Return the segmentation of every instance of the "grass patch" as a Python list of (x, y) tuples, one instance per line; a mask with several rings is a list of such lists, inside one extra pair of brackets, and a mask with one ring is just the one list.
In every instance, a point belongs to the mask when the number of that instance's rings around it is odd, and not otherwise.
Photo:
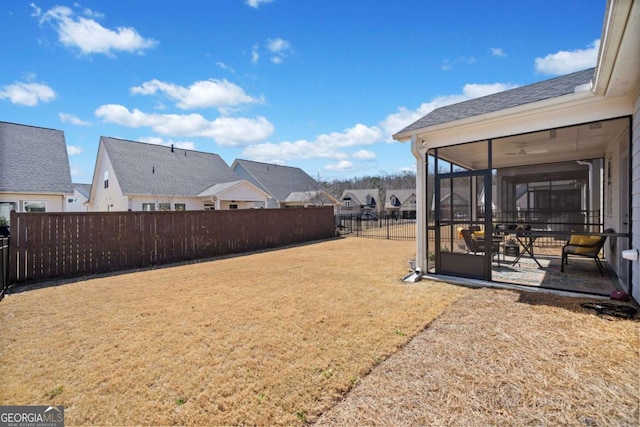
[(0, 405), (41, 404), (53, 384), (65, 384), (64, 391), (55, 396), (56, 404), (69, 408), (64, 417), (69, 425), (150, 425), (293, 425), (313, 422), (381, 362), (400, 349), (468, 289), (426, 281), (410, 284), (399, 281), (407, 270), (407, 260), (415, 258), (415, 243), (348, 238), (238, 257), (101, 278), (9, 295), (0, 303), (0, 321), (4, 329), (0, 337), (0, 379)]

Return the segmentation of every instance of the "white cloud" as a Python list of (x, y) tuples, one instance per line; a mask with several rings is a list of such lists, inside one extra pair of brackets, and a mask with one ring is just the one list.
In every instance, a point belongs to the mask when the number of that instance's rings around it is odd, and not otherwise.
[(77, 182), (87, 176), (86, 171), (83, 167), (76, 164), (70, 163), (70, 173), (73, 178), (74, 176), (74, 182)]
[(59, 117), (62, 123), (69, 123), (80, 126), (90, 126), (91, 124), (90, 122), (84, 121), (80, 119), (76, 116), (71, 114), (63, 113), (59, 113)]
[(260, 5), (264, 3), (264, 4), (272, 2), (274, 0), (246, 0), (245, 3), (251, 7), (255, 8), (257, 9)]
[(28, 5), (34, 9), (34, 10), (31, 16), (36, 17), (37, 17), (41, 16), (41, 12), (42, 12), (41, 8), (34, 4), (35, 3), (31, 3)]
[(258, 52), (259, 45), (254, 45), (252, 48), (252, 57), (251, 62), (255, 64), (259, 61), (260, 56)]
[(291, 51), (291, 46), (289, 42), (280, 38), (275, 39), (267, 39), (267, 48), (272, 54), (271, 58), (270, 58), (273, 63), (279, 64), (283, 62), (284, 58), (288, 56)]
[(270, 162), (276, 160), (283, 161), (297, 159), (323, 158), (339, 160), (346, 160), (349, 156), (344, 150), (345, 148), (370, 145), (380, 142), (382, 133), (378, 128), (358, 124), (341, 132), (335, 132), (320, 135), (313, 141), (304, 140), (288, 141), (277, 143), (262, 143), (246, 147), (242, 155), (251, 159)]
[(437, 108), (475, 98), (488, 95), (517, 87), (518, 85), (507, 83), (496, 83), (492, 84), (466, 84), (461, 94), (441, 96), (437, 97), (430, 101), (422, 104), (415, 110), (410, 110), (405, 107), (399, 107), (397, 112), (389, 115), (381, 122), (380, 126), (385, 133), (387, 142), (393, 142), (390, 136), (399, 131)]
[(122, 51), (134, 53), (141, 53), (145, 50), (155, 47), (158, 42), (150, 38), (143, 38), (133, 27), (119, 27), (114, 30), (104, 27), (92, 18), (101, 17), (101, 14), (95, 13), (87, 9), (83, 12), (89, 17), (79, 16), (70, 8), (63, 6), (55, 6), (43, 14), (33, 5), (32, 5), (40, 17), (40, 23), (50, 23), (58, 34), (59, 40), (66, 47), (79, 50), (83, 54), (104, 54), (108, 56), (113, 56), (114, 51)]
[(351, 171), (355, 170), (354, 164), (351, 162), (347, 160), (343, 160), (336, 163), (332, 164), (325, 165), (324, 168), (325, 170), (337, 172), (344, 172)]
[(490, 48), (491, 53), (493, 56), (502, 57), (506, 57), (507, 55), (503, 50), (502, 48)]
[(190, 87), (185, 87), (153, 79), (144, 83), (140, 86), (133, 87), (129, 90), (133, 94), (152, 95), (158, 92), (164, 93), (171, 100), (177, 101), (176, 106), (181, 109), (191, 109), (215, 107), (222, 111), (226, 111), (227, 107), (233, 107), (243, 104), (264, 102), (260, 99), (248, 96), (242, 88), (226, 80), (217, 80), (213, 79), (194, 82)]
[(143, 137), (138, 139), (141, 142), (165, 146), (169, 146), (173, 145), (177, 148), (180, 148), (190, 150), (195, 150), (196, 146), (194, 142), (186, 141), (175, 141), (171, 139), (165, 140), (163, 138), (155, 137)]
[(376, 154), (372, 151), (368, 150), (360, 150), (354, 153), (353, 154), (353, 158), (360, 160), (373, 160), (376, 158)]
[(453, 69), (455, 65), (462, 64), (472, 64), (476, 62), (476, 58), (472, 56), (470, 57), (466, 57), (462, 56), (452, 60), (448, 59), (445, 59), (442, 64), (441, 69), (445, 71), (449, 71)]
[(67, 145), (67, 149), (68, 155), (78, 155), (83, 153), (84, 151), (82, 147), (80, 146), (75, 146)]
[(56, 94), (52, 88), (45, 84), (33, 82), (13, 82), (15, 83), (0, 88), (0, 99), (8, 99), (14, 104), (29, 106), (34, 106), (41, 102), (49, 102), (56, 98)]
[(571, 51), (560, 51), (556, 53), (547, 55), (543, 58), (535, 58), (535, 68), (537, 72), (552, 75), (562, 75), (586, 69), (596, 65), (600, 42), (599, 38), (593, 42), (587, 49), (579, 49)]
[(272, 124), (265, 117), (246, 118), (220, 117), (212, 121), (205, 119), (201, 114), (147, 114), (135, 108), (132, 112), (122, 105), (109, 104), (101, 106), (95, 111), (95, 115), (107, 122), (135, 128), (147, 127), (162, 135), (178, 137), (202, 137), (214, 139), (218, 144), (226, 146), (237, 146), (249, 144), (264, 140), (272, 134), (274, 129)]

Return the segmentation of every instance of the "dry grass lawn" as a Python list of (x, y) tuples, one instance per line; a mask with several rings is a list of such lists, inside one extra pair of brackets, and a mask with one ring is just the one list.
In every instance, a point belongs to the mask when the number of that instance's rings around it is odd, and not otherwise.
[(464, 288), (426, 282), (407, 284), (398, 279), (407, 272), (408, 260), (414, 257), (415, 243), (349, 238), (207, 262), (98, 278), (8, 295), (0, 304), (0, 379), (0, 404), (64, 405), (66, 425), (185, 425), (293, 425), (312, 421), (334, 404), (377, 365), (406, 344), (459, 297), (471, 291)]
[(318, 426), (366, 425), (371, 426), (497, 426), (640, 426), (640, 321), (600, 317), (581, 307), (581, 303), (595, 300), (502, 290), (476, 289), (459, 299), (402, 350), (380, 364), (349, 393), (347, 397), (318, 420)]

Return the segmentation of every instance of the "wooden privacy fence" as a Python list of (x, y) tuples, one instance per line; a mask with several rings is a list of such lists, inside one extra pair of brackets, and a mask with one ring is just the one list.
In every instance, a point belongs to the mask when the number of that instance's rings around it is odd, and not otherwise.
[(10, 266), (9, 279), (11, 283), (27, 280), (35, 280), (148, 267), (154, 265), (254, 251), (333, 237), (336, 233), (332, 207), (315, 208), (214, 211), (78, 213), (11, 213)]

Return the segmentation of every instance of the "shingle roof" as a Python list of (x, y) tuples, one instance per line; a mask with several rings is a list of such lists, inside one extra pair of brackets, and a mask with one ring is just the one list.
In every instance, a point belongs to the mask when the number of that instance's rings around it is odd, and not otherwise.
[(219, 156), (220, 155), (176, 148), (172, 152), (171, 147), (112, 138), (103, 136), (100, 140), (106, 150), (119, 183), (123, 194), (130, 195), (196, 196), (203, 191), (216, 184), (241, 180)]
[(34, 193), (45, 194), (73, 194), (73, 189), (65, 138), (63, 132), (59, 130), (16, 124), (5, 122), (0, 122), (0, 192)]
[(341, 197), (341, 201), (348, 194), (357, 200), (355, 200), (358, 204), (362, 205), (366, 204), (366, 198), (369, 194), (374, 200), (377, 206), (380, 202), (380, 193), (378, 189), (345, 189)]
[(247, 172), (251, 176), (242, 176), (268, 193), (279, 202), (284, 202), (291, 193), (298, 192), (305, 192), (322, 189), (318, 183), (300, 168), (237, 159), (234, 163), (234, 167), (239, 166)]
[(593, 76), (595, 68), (585, 70), (521, 87), (474, 99), (441, 107), (434, 110), (395, 134), (396, 135), (428, 127), (502, 110), (573, 93), (577, 86), (589, 83)]
[(388, 204), (391, 196), (395, 196), (401, 203), (405, 203), (411, 196), (415, 196), (416, 191), (412, 189), (389, 189), (386, 191), (387, 201)]
[(88, 198), (90, 197), (91, 187), (92, 184), (90, 184), (74, 183), (73, 185), (75, 190), (85, 197)]

